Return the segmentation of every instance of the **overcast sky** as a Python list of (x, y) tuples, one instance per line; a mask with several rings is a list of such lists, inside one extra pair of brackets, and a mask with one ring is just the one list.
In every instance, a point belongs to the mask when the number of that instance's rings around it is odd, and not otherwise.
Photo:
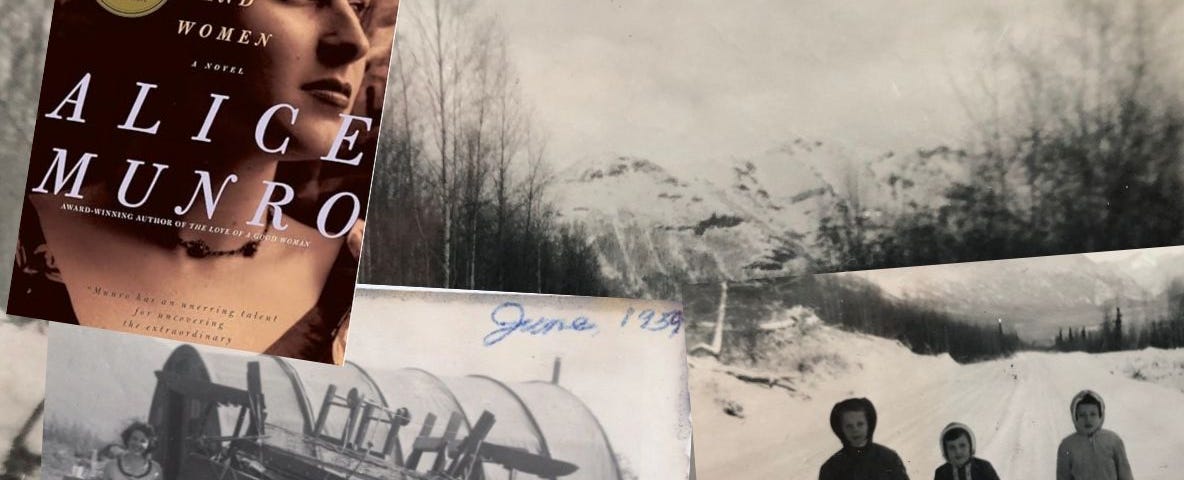
[[(559, 165), (612, 153), (646, 156), (666, 165), (757, 154), (800, 136), (885, 150), (929, 146), (961, 138), (968, 121), (957, 90), (974, 97), (980, 80), (991, 81), (1002, 69), (990, 69), (990, 56), (1016, 45), (1050, 45), (1069, 24), (1060, 1), (976, 0), (937, 2), (926, 0), (871, 0), (856, 2), (777, 0), (710, 1), (706, 0), (516, 0), (480, 3), (499, 16), (508, 36), (525, 93), (537, 110), (537, 118), (551, 135), (550, 150)], [(430, 0), (404, 0), (401, 15), (411, 15)], [(1177, 50), (1181, 21), (1163, 22), (1176, 30)], [(399, 28), (415, 28), (405, 21)]]
[[(937, 279), (954, 282), (968, 282), (986, 265), (1019, 265), (1038, 274), (1045, 274), (1051, 268), (1074, 264), (1072, 257), (1082, 256), (1096, 263), (1118, 267), (1118, 271), (1132, 276), (1135, 281), (1144, 286), (1151, 285), (1161, 288), (1180, 273), (1175, 270), (1171, 261), (1179, 259), (1184, 253), (1184, 245), (1153, 248), (1096, 252), (1078, 254), (997, 260), (981, 262), (957, 263), (839, 273), (840, 276), (845, 275), (860, 277), (877, 285), (890, 295), (904, 297), (913, 292), (919, 278), (930, 280)], [(1135, 278), (1135, 275), (1154, 276), (1158, 278)], [(1161, 268), (1162, 263), (1168, 266)], [(1151, 292), (1158, 293), (1158, 289)]]

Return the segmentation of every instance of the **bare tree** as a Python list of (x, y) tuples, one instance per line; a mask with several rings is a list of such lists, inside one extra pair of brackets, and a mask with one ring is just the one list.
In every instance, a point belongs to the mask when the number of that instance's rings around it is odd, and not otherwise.
[(542, 243), (544, 236), (537, 233), (546, 228), (545, 224), (550, 213), (545, 198), (545, 191), (553, 180), (554, 176), (545, 159), (545, 155), (547, 143), (545, 139), (531, 138), (528, 142), (528, 172), (522, 186), (524, 193), (524, 206), (526, 210), (525, 225), (525, 231), (527, 238), (536, 238), (532, 254), (535, 262), (535, 293), (544, 292), (542, 265), (542, 259), (544, 254)]
[[(531, 110), (523, 98), (505, 32), (501, 28), (494, 10), (470, 0), (428, 0), (405, 3), (395, 49), (395, 81), (404, 83), (391, 88), (388, 111), (394, 121), (383, 140), (382, 161), (390, 166), (379, 166), (373, 202), (386, 202), (388, 215), (375, 216), (368, 228), (373, 262), (380, 263), (368, 269), (368, 278), (398, 284), (546, 292), (553, 288), (572, 293), (604, 292), (597, 264), (582, 257), (590, 255), (579, 232), (559, 224), (547, 195), (554, 180), (543, 135), (531, 121)], [(586, 274), (590, 280), (565, 282), (558, 277), (581, 277)], [(387, 251), (376, 251), (375, 245), (387, 245)]]
[(404, 14), (414, 19), (414, 37), (397, 44), (399, 55), (410, 55), (419, 61), (414, 82), (423, 105), (431, 114), (423, 133), (435, 147), (436, 161), (436, 189), (442, 211), (443, 233), (441, 256), (444, 288), (453, 286), (452, 274), (454, 181), (453, 176), (456, 162), (457, 138), (462, 103), (460, 99), (462, 82), (468, 66), (469, 53), (464, 44), (466, 26), (464, 22), (471, 10), (472, 2), (460, 0), (432, 0), (429, 12), (422, 12), (415, 10), (418, 3), (407, 3), (403, 8), (412, 7)]
[[(511, 169), (524, 141), (524, 133), (530, 129), (525, 113), (522, 108), (517, 81), (510, 70), (510, 63), (503, 38), (496, 53), (500, 57), (495, 64), (494, 78), (497, 109), (494, 130), (495, 139), (493, 188), (495, 193), (495, 241), (500, 245), (507, 242), (508, 221), (511, 213), (510, 194), (513, 187)], [(505, 267), (502, 257), (497, 257), (494, 267), (498, 289), (505, 289)]]
[(991, 52), (969, 90), (975, 94), (960, 96), (972, 124), (961, 147), (918, 151), (918, 163), (939, 152), (968, 175), (946, 187), (937, 200), (911, 207), (874, 227), (879, 231), (867, 246), (859, 235), (843, 233), (842, 229), (861, 230), (856, 198), (841, 204), (820, 222), (821, 244), (829, 254), (823, 269), (864, 269), (1165, 246), (1184, 243), (1184, 212), (1177, 207), (1184, 191), (1184, 103), (1175, 87), (1181, 80), (1172, 46), (1179, 43), (1179, 32), (1164, 23), (1178, 17), (1179, 2), (1153, 1), (1066, 0), (1064, 20), (1037, 42), (1025, 36)]

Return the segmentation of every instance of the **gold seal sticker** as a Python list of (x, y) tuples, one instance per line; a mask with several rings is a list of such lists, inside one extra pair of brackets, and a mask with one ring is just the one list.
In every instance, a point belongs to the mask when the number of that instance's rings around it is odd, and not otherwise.
[(100, 5), (108, 11), (116, 15), (132, 18), (145, 16), (154, 12), (160, 8), (167, 0), (97, 0)]

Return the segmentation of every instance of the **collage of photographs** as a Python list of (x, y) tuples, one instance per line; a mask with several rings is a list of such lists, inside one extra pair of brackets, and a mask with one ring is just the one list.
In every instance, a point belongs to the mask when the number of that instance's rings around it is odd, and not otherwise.
[(0, 283), (0, 480), (697, 480), (1010, 480), (1179, 480), (1184, 474), (1184, 163), (1184, 4), (1167, 0), (768, 1), (382, 0), (3, 0), (0, 10), (0, 249), (15, 255)]

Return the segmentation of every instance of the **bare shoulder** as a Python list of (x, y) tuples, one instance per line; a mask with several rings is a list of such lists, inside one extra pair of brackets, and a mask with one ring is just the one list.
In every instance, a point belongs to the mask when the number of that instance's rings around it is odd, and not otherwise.
[(49, 240), (51, 235), (57, 237), (58, 242), (80, 240), (94, 240), (93, 235), (109, 232), (108, 224), (101, 221), (95, 207), (73, 202), (71, 199), (56, 195), (41, 194), (29, 196), (29, 201), (35, 211), (46, 239)]
[(272, 230), (269, 234), (273, 237), (265, 240), (268, 242), (274, 242), (310, 250), (318, 257), (326, 256), (335, 257), (337, 252), (341, 249), (345, 241), (345, 236), (334, 238), (328, 238), (324, 236), (314, 227), (305, 224), (285, 215), (283, 223), (288, 227), (281, 231)]
[(44, 229), (46, 224), (50, 224), (57, 223), (64, 215), (60, 212), (66, 205), (62, 198), (55, 195), (30, 195), (29, 200), (42, 224)]

